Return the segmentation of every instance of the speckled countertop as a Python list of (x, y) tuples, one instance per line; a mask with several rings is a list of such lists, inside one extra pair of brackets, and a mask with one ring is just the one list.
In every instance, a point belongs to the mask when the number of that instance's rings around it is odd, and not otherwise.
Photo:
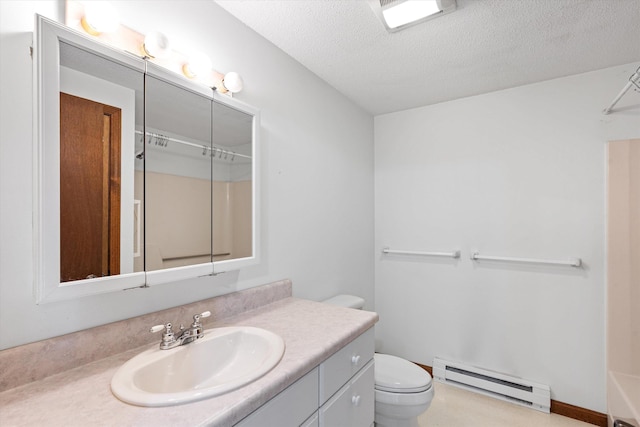
[(0, 393), (0, 423), (2, 427), (19, 426), (232, 426), (290, 385), (342, 347), (373, 326), (378, 318), (376, 313), (350, 309), (288, 297), (253, 310), (211, 323), (205, 324), (205, 328), (238, 325), (260, 327), (278, 334), (285, 340), (286, 348), (282, 360), (273, 370), (255, 382), (229, 393), (194, 403), (162, 408), (143, 408), (123, 403), (113, 396), (110, 390), (110, 381), (115, 372), (123, 363), (149, 346), (147, 345), (103, 359), (24, 385)]

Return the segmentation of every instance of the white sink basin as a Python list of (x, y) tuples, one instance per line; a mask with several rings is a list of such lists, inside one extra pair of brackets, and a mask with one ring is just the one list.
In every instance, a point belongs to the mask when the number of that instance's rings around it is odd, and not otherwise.
[(284, 352), (285, 345), (281, 337), (267, 330), (251, 327), (224, 327), (205, 331), (205, 336), (192, 343), (168, 350), (160, 350), (157, 346), (134, 357), (121, 366), (112, 379), (111, 388), (114, 395), (122, 401), (136, 405), (153, 407), (174, 405), (196, 401), (223, 394), (243, 386), (256, 380), (268, 372), (278, 364)]

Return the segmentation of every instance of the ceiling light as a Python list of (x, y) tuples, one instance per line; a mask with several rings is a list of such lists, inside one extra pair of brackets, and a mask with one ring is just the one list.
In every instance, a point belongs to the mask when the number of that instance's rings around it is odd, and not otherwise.
[(408, 0), (406, 1), (393, 3), (390, 7), (384, 8), (382, 11), (385, 21), (390, 28), (396, 28), (421, 19), (439, 12), (441, 12), (435, 0)]
[(370, 0), (370, 4), (389, 32), (395, 32), (451, 12), (456, 9), (456, 0)]

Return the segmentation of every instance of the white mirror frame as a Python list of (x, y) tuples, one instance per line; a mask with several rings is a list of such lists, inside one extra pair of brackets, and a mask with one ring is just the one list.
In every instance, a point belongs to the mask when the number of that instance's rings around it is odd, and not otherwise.
[(248, 257), (214, 262), (214, 274), (218, 274), (239, 269), (260, 263), (260, 237), (261, 233), (260, 226), (260, 162), (260, 111), (256, 108), (228, 96), (219, 94), (215, 91), (214, 96), (214, 101), (253, 116), (252, 127), (252, 222), (252, 256)]
[(259, 151), (260, 110), (228, 96), (219, 94), (204, 86), (189, 81), (152, 63), (147, 63), (147, 74), (164, 81), (195, 93), (209, 97), (214, 102), (219, 103), (252, 116), (252, 233), (252, 256), (242, 258), (178, 267), (146, 272), (146, 284), (150, 286), (207, 275), (215, 275), (243, 268), (260, 263), (260, 225), (259, 208), (260, 204), (259, 191), (259, 168), (260, 160)]
[[(260, 235), (259, 146), (260, 114), (259, 110), (228, 96), (219, 94), (204, 86), (193, 83), (140, 58), (99, 43), (77, 32), (44, 17), (36, 15), (33, 56), (34, 86), (34, 197), (33, 201), (34, 247), (34, 294), (36, 303), (40, 304), (139, 287), (144, 287), (240, 269), (260, 262)], [(252, 137), (252, 256), (241, 258), (147, 272), (139, 272), (99, 278), (60, 283), (60, 161), (59, 157), (60, 137), (59, 95), (60, 89), (60, 41), (82, 48), (137, 71), (149, 74), (191, 91), (209, 96), (212, 100), (253, 116)]]
[(45, 303), (126, 289), (145, 285), (145, 272), (139, 272), (99, 278), (60, 283), (60, 117), (59, 113), (60, 71), (60, 41), (89, 51), (137, 71), (144, 73), (146, 64), (142, 59), (96, 43), (84, 36), (42, 16), (36, 15), (33, 56), (34, 72), (34, 201), (33, 217), (34, 229), (34, 294), (37, 304)]

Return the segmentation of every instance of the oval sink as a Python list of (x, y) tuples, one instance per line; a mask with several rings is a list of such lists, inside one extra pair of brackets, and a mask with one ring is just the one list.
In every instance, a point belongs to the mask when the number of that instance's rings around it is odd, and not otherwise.
[(243, 386), (256, 380), (268, 372), (279, 363), (285, 348), (283, 339), (270, 331), (252, 327), (222, 327), (205, 331), (205, 336), (189, 344), (168, 350), (161, 350), (156, 347), (143, 352), (128, 361), (118, 369), (111, 382), (111, 390), (116, 397), (125, 402), (136, 405), (153, 407), (174, 405), (196, 401), (223, 394)]

